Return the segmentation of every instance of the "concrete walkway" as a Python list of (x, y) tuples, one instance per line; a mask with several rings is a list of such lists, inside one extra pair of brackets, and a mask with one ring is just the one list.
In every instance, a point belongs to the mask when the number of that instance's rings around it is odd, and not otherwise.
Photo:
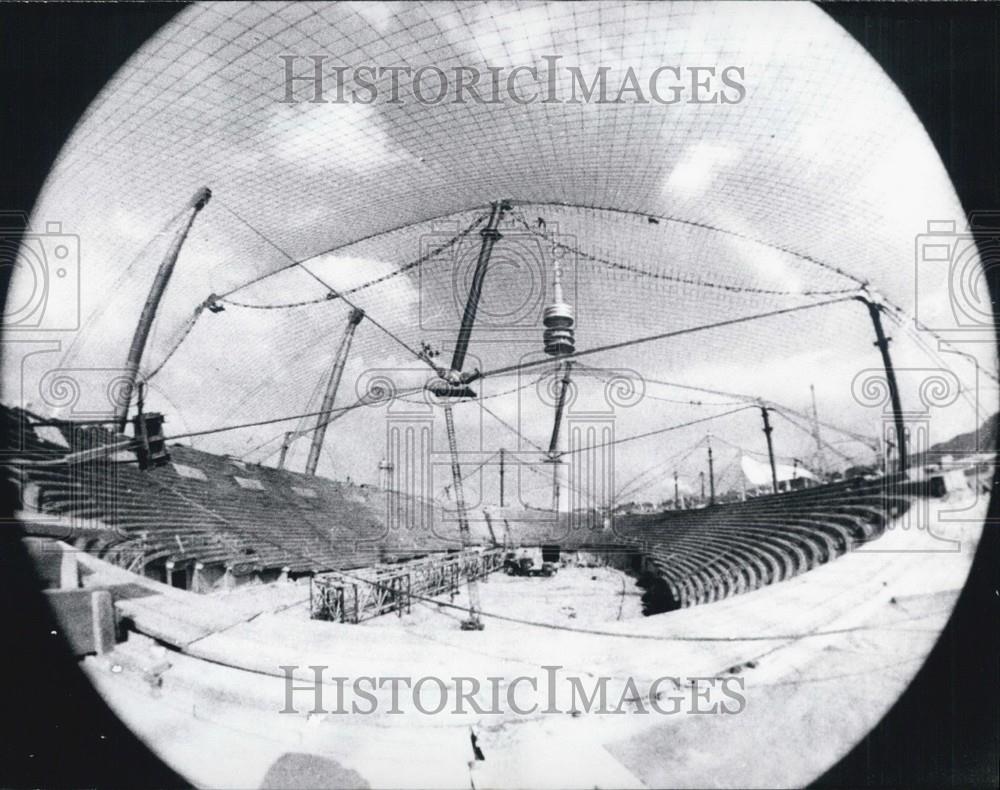
[[(569, 575), (512, 584), (505, 578), (483, 584), (483, 609), (504, 604), (507, 615), (550, 623), (559, 629), (487, 618), (482, 632), (462, 632), (453, 615), (427, 609), (403, 622), (392, 616), (357, 626), (310, 621), (288, 611), (275, 614), (165, 587), (85, 557), (90, 584), (138, 585), (145, 592), (116, 604), (140, 631), (110, 654), (84, 661), (86, 671), (115, 710), (169, 764), (200, 786), (255, 787), (289, 783), (389, 787), (800, 786), (819, 775), (871, 729), (910, 682), (945, 624), (969, 570), (986, 504), (969, 502), (962, 521), (946, 522), (940, 512), (961, 507), (963, 502), (933, 502), (932, 530), (891, 528), (878, 541), (797, 578), (712, 604), (651, 617), (584, 617), (570, 618), (561, 606), (579, 607), (580, 588), (565, 591), (570, 604), (558, 604), (558, 585), (573, 585)], [(347, 694), (347, 705), (378, 706), (373, 713), (314, 712), (314, 665), (325, 667), (322, 709), (336, 709), (338, 675), (352, 683), (361, 676), (443, 679), (450, 705), (436, 716), (420, 712), (404, 692), (401, 713), (393, 713), (389, 686), (372, 692), (373, 703)], [(496, 677), (504, 711), (479, 713), (469, 704), (454, 712), (460, 676), (478, 679), (488, 708), (487, 678)], [(574, 682), (591, 691), (604, 683), (612, 710), (623, 697), (622, 712), (586, 712)], [(720, 684), (723, 678), (746, 699), (735, 714), (692, 712), (722, 700)], [(529, 681), (519, 681), (515, 703), (539, 709), (521, 716), (506, 704), (506, 694), (518, 676), (535, 679), (543, 691), (533, 697)], [(662, 713), (642, 705), (655, 681), (669, 675), (681, 684), (660, 683)], [(285, 666), (295, 668), (294, 713), (286, 713)], [(511, 599), (528, 582), (536, 587), (514, 606)], [(434, 707), (437, 683), (428, 683), (425, 707)], [(472, 733), (484, 760), (474, 760)], [(699, 702), (694, 690), (709, 687)]]

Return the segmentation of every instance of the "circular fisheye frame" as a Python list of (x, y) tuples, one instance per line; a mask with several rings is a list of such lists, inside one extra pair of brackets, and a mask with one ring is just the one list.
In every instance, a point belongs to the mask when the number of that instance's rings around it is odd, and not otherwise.
[(820, 9), (804, 4), (401, 3), (195, 4), (184, 8), (132, 56), (89, 108), (58, 156), (20, 248), (0, 237), (3, 265), (14, 269), (3, 325), (9, 339), (37, 344), (3, 367), (3, 410), (12, 434), (4, 471), (20, 495), (17, 521), (68, 650), (107, 705), (165, 764), (196, 786), (491, 787), (794, 786), (819, 778), (876, 727), (922, 667), (962, 592), (983, 528), (993, 470), (998, 375), (985, 273), (997, 245), (978, 248), (940, 158), (902, 94), (871, 57)]
[(17, 301), (9, 300), (3, 312), (3, 321), (5, 326), (16, 326), (28, 321), (40, 312), (45, 302), (47, 289), (48, 269), (38, 250), (27, 243), (19, 246), (13, 239), (0, 237), (0, 254), (2, 258), (1, 267), (13, 270), (11, 277), (16, 279), (22, 286), (17, 295)]

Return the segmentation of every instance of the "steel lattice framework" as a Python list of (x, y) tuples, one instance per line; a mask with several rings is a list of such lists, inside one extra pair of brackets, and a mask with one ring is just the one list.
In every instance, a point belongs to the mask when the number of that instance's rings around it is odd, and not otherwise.
[(468, 580), (482, 578), (502, 567), (504, 551), (498, 548), (486, 548), (434, 555), (393, 565), (379, 565), (349, 573), (331, 572), (314, 575), (310, 580), (310, 613), (313, 618), (341, 622), (357, 623), (394, 611), (399, 615), (410, 610), (413, 597), (420, 599), (460, 590)]

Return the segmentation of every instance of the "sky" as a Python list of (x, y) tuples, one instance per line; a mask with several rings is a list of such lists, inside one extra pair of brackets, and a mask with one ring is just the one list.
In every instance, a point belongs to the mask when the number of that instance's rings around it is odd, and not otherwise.
[[(490, 202), (505, 197), (515, 204), (501, 224), (470, 349), (470, 364), (487, 371), (541, 357), (541, 311), (550, 301), (557, 258), (575, 314), (578, 350), (849, 296), (863, 283), (894, 305), (885, 320), (907, 410), (939, 441), (977, 426), (997, 402), (991, 319), (982, 315), (980, 264), (964, 230), (963, 211), (939, 158), (904, 98), (859, 45), (818, 9), (804, 4), (635, 4), (345, 5), (202, 4), (185, 9), (126, 64), (82, 118), (54, 166), (33, 217), (32, 260), (16, 276), (7, 315), (19, 307), (3, 375), (3, 400), (75, 419), (105, 411), (107, 383), (122, 365), (147, 289), (197, 187), (214, 191), (182, 249), (143, 360), (149, 408), (164, 411), (171, 436), (313, 412), (352, 305), (368, 313), (355, 337), (336, 404), (353, 404), (374, 377), (416, 389), (426, 366), (413, 355), (425, 342), (449, 360)], [(863, 304), (851, 300), (581, 357), (563, 442), (585, 425), (618, 439), (710, 417), (763, 397), (808, 414), (813, 384), (820, 420), (852, 433), (875, 437), (890, 419), (876, 382), (881, 363)], [(631, 68), (643, 80), (661, 66), (740, 67), (746, 95), (732, 104), (578, 103), (419, 104), (405, 88), (403, 104), (285, 102), (283, 55), (320, 55), (339, 66), (538, 67), (547, 79), (545, 56), (562, 58), (552, 76), (564, 97), (572, 89), (571, 65), (590, 77), (607, 66), (613, 83)], [(490, 456), (501, 447), (522, 453), (525, 503), (542, 504), (550, 491), (537, 447), (549, 446), (552, 364), (478, 382), (479, 401), (454, 407), (464, 468), (487, 462), (469, 482), (470, 496), (496, 499), (499, 472)], [(711, 430), (717, 470), (735, 483), (741, 451), (759, 460), (764, 448), (759, 411), (748, 409), (614, 446), (613, 469), (601, 461), (615, 491), (638, 476), (637, 497), (672, 497), (675, 467), (682, 487), (696, 490)], [(441, 408), (415, 399), (353, 410), (331, 425), (319, 473), (374, 483), (394, 425), (429, 423), (436, 454), (446, 447)], [(283, 433), (309, 424), (291, 420), (185, 439), (202, 449), (274, 464)], [(778, 415), (774, 418), (776, 454), (785, 462), (817, 463), (811, 434)], [(844, 433), (824, 427), (827, 466), (872, 461), (872, 450)], [(633, 397), (609, 402), (608, 378), (631, 383)], [(288, 456), (289, 469), (303, 466), (309, 438), (298, 438)], [(227, 294), (220, 313), (195, 310), (211, 295)], [(451, 478), (436, 464), (430, 486), (436, 494)], [(959, 326), (955, 305), (972, 307), (972, 328)], [(930, 221), (952, 221), (955, 232), (927, 234)], [(32, 265), (54, 274), (46, 281), (32, 278)], [(354, 291), (345, 299), (324, 299), (330, 291)], [(79, 395), (52, 385), (76, 381)]]

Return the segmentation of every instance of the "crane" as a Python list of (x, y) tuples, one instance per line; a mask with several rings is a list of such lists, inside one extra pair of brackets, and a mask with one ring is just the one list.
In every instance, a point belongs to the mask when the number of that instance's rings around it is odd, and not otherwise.
[[(470, 547), (472, 543), (464, 496), (452, 405), (452, 401), (475, 397), (468, 383), (478, 377), (479, 372), (463, 373), (463, 368), (493, 246), (503, 236), (497, 228), (505, 212), (510, 209), (510, 203), (504, 199), (491, 204), (491, 213), (487, 225), (480, 232), (482, 240), (449, 371), (439, 370), (439, 378), (428, 385), (429, 390), (442, 400), (449, 449), (453, 491), (456, 505), (461, 541), (464, 548)], [(470, 604), (467, 618), (461, 622), (462, 630), (483, 630), (484, 626), (481, 620), (478, 583), (474, 571), (468, 578), (467, 582)]]

